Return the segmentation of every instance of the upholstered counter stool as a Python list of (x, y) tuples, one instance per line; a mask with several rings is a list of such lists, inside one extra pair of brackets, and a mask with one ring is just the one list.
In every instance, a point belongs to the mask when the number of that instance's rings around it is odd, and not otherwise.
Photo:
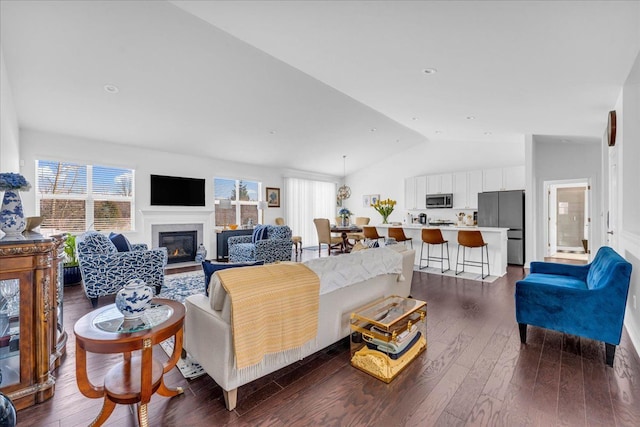
[[(477, 230), (458, 230), (458, 248), (456, 260), (456, 276), (464, 271), (465, 265), (477, 266), (481, 266), (481, 274), (483, 279), (490, 275), (489, 264), (488, 245), (484, 241), (481, 232)], [(480, 248), (481, 257), (481, 261), (472, 261), (466, 259), (466, 248)], [(459, 252), (461, 246), (463, 250), (462, 270), (458, 272)], [(484, 265), (487, 265), (487, 274), (484, 276)], [(484, 259), (484, 252), (486, 252), (486, 263)], [(481, 250), (484, 246), (485, 251)]]
[(394, 238), (398, 243), (403, 242), (406, 246), (406, 242), (409, 241), (411, 245), (411, 248), (413, 248), (412, 239), (411, 237), (407, 237), (404, 232), (402, 227), (390, 227), (388, 230), (388, 237), (390, 238)]
[[(440, 228), (423, 228), (421, 234), (422, 245), (421, 246), (419, 269), (422, 269), (422, 261), (425, 260), (428, 262), (424, 268), (429, 268), (429, 261), (441, 263), (441, 272), (450, 271), (450, 263), (448, 241), (443, 238)], [(441, 253), (440, 257), (430, 256), (430, 245), (440, 245)], [(447, 250), (447, 258), (448, 268), (444, 270), (444, 249), (445, 245)], [(423, 251), (425, 243), (427, 246), (427, 257), (423, 258)]]
[[(294, 247), (296, 258), (298, 255), (298, 253), (302, 254), (302, 240), (301, 236), (295, 236), (295, 235), (291, 237), (291, 239)], [(285, 223), (284, 218), (278, 216), (275, 220), (276, 225), (285, 225)]]

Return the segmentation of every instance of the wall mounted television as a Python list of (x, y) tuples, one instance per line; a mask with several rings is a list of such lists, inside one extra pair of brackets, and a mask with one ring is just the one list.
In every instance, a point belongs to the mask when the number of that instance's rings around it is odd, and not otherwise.
[(151, 190), (150, 203), (153, 206), (205, 206), (205, 179), (178, 177), (158, 175), (150, 175)]

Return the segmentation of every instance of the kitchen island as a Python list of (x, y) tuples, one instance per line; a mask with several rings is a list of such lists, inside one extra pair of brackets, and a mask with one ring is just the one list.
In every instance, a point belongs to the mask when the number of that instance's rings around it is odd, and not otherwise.
[[(490, 273), (493, 276), (502, 276), (506, 274), (507, 260), (507, 232), (508, 228), (492, 227), (462, 226), (445, 226), (439, 227), (427, 226), (420, 224), (401, 225), (383, 224), (375, 224), (376, 229), (380, 235), (388, 236), (388, 228), (393, 227), (402, 227), (407, 237), (412, 237), (414, 248), (416, 252), (414, 263), (417, 267), (420, 263), (420, 251), (422, 243), (421, 236), (421, 232), (422, 228), (440, 228), (443, 236), (449, 243), (449, 251), (451, 266), (451, 270), (455, 271), (456, 261), (456, 257), (458, 249), (457, 236), (459, 230), (476, 230), (481, 231), (484, 240), (488, 246)], [(480, 262), (480, 252), (477, 248), (472, 250), (466, 249), (467, 259)], [(466, 265), (464, 271), (471, 272), (476, 272), (480, 273), (480, 267)], [(439, 255), (439, 248), (432, 247), (432, 255), (434, 249)], [(462, 260), (462, 253), (459, 258)], [(424, 256), (426, 257), (426, 247)], [(439, 263), (434, 265), (439, 267)]]

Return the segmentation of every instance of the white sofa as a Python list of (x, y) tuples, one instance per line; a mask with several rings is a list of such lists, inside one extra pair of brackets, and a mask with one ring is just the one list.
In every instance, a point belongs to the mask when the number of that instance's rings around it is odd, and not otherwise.
[[(184, 348), (203, 368), (223, 390), (227, 409), (231, 411), (235, 408), (237, 400), (237, 388), (254, 380), (284, 367), (299, 360), (300, 351), (293, 357), (272, 357), (268, 354), (260, 365), (238, 372), (234, 366), (234, 354), (230, 318), (230, 300), (224, 292), (224, 303), (214, 303), (215, 298), (220, 299), (220, 294), (214, 290), (215, 285), (221, 287), (213, 275), (209, 297), (201, 294), (188, 297), (185, 302), (186, 309)], [(381, 297), (393, 295), (410, 296), (415, 250), (403, 250), (399, 244), (397, 249), (402, 256), (402, 274), (383, 274), (323, 294), (321, 289), (319, 304), (318, 333), (316, 341), (305, 346), (301, 356), (306, 357), (342, 339), (350, 334), (349, 319), (353, 310)], [(316, 267), (330, 266), (333, 272), (348, 268), (351, 254), (343, 255), (312, 260)], [(356, 252), (373, 254), (377, 249)], [(322, 288), (323, 275), (319, 274)], [(221, 310), (213, 309), (221, 306)]]

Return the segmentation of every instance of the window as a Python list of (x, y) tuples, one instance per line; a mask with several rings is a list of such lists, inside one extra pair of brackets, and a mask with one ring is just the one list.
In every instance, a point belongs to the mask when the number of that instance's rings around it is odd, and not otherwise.
[[(215, 212), (215, 225), (240, 224), (238, 225), (246, 224), (250, 221), (254, 224), (259, 223), (258, 206), (262, 187), (261, 182), (220, 178), (214, 178), (214, 190), (216, 207)], [(231, 208), (219, 208), (220, 200), (229, 200), (231, 203)]]
[(134, 199), (133, 188), (134, 171), (129, 169), (75, 164), (74, 163), (39, 160), (36, 162), (37, 176), (37, 196), (39, 207), (39, 215), (45, 217), (40, 230), (45, 234), (52, 234), (62, 232), (82, 232), (88, 229), (125, 231), (132, 230), (132, 211)]

